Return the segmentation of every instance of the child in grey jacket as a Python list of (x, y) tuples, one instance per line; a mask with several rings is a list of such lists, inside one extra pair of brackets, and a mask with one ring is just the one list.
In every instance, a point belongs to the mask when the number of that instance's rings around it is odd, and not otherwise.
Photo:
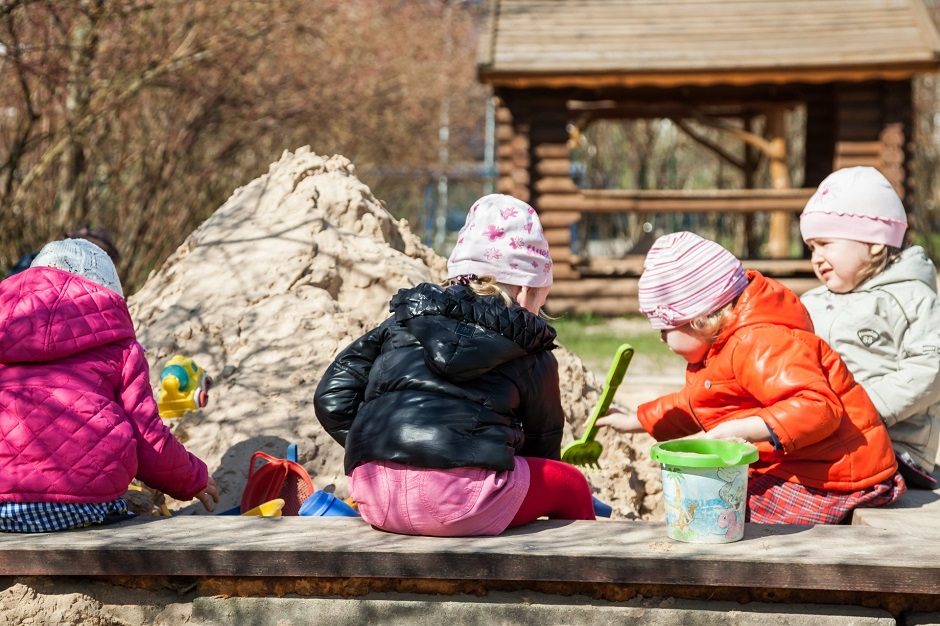
[(905, 207), (887, 179), (871, 166), (840, 169), (827, 177), (807, 203), (800, 220), (801, 235), (811, 250), (814, 273), (824, 284), (804, 294), (801, 299), (809, 311), (817, 333), (840, 354), (857, 380), (863, 385), (888, 428), (903, 475), (909, 485), (935, 489), (938, 481), (931, 475), (940, 459), (940, 308), (937, 293), (937, 269), (919, 245), (901, 250), (907, 225)]

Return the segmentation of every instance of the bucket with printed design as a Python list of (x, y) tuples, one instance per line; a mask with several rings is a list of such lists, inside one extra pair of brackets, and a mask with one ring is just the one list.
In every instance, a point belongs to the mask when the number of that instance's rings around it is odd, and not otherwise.
[(758, 451), (754, 445), (742, 441), (711, 439), (681, 439), (655, 444), (651, 451), (652, 459), (662, 464), (662, 481), (667, 535), (674, 540), (695, 543), (724, 543), (738, 541), (743, 537), (748, 470), (748, 465), (758, 459)]

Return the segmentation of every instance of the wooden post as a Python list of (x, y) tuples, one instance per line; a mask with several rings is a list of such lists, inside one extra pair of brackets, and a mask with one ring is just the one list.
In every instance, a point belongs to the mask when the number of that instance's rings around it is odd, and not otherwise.
[[(759, 251), (754, 234), (754, 213), (748, 213), (743, 216), (743, 234), (741, 244), (743, 257), (748, 259), (756, 257)], [(758, 157), (755, 149), (750, 143), (744, 142), (744, 187), (748, 189), (755, 189), (755, 179)], [(754, 133), (754, 116), (748, 113), (743, 119), (745, 132)]]
[[(780, 107), (776, 107), (767, 111), (767, 132), (771, 148), (768, 154), (769, 159), (769, 169), (771, 180), (771, 187), (775, 189), (790, 189), (790, 179), (787, 161), (784, 109)], [(768, 255), (772, 258), (784, 258), (788, 256), (790, 245), (790, 214), (783, 212), (774, 212), (770, 214), (769, 239), (767, 246)]]

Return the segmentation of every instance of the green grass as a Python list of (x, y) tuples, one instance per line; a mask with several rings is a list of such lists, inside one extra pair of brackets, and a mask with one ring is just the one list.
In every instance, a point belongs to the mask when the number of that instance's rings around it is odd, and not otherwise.
[(913, 239), (913, 243), (922, 246), (935, 263), (940, 263), (940, 234), (936, 233), (916, 233)]
[(559, 342), (576, 354), (591, 368), (601, 371), (605, 371), (618, 346), (623, 343), (630, 343), (637, 353), (658, 361), (675, 357), (661, 341), (659, 332), (651, 329), (643, 316), (610, 319), (588, 315), (566, 315), (549, 322), (557, 331)]

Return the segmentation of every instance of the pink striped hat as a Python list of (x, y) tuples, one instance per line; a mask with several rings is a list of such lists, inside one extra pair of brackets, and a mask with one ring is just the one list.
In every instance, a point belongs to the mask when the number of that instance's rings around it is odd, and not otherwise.
[(710, 314), (736, 298), (746, 287), (748, 283), (741, 261), (720, 245), (690, 232), (679, 232), (660, 237), (654, 243), (647, 255), (639, 282), (639, 308), (648, 318), (654, 329), (676, 329), (699, 317)]

